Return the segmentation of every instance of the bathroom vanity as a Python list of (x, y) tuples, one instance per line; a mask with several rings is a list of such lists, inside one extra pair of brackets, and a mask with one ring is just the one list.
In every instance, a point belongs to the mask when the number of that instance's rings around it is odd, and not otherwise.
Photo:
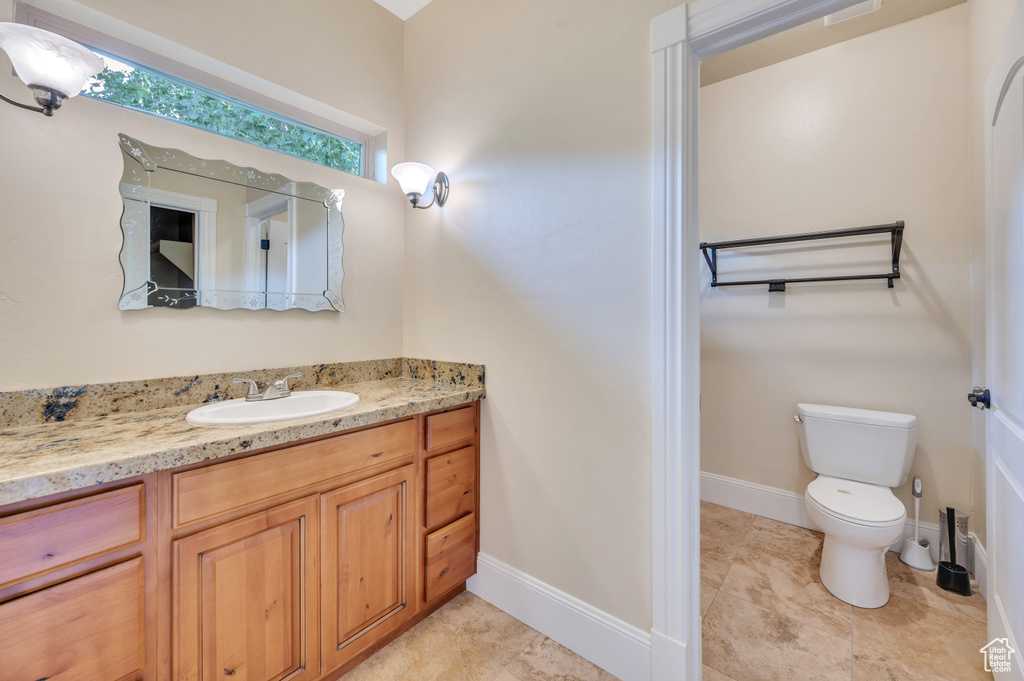
[[(22, 500), (0, 507), (0, 654), (5, 680), (34, 681), (40, 679), (202, 681), (232, 677), (249, 681), (336, 679), (461, 591), (475, 569), (479, 537), (479, 388), (441, 401), (448, 406), (395, 417), (371, 400), (351, 419), (378, 422), (347, 428), (343, 419), (333, 432), (247, 451), (244, 440), (223, 450), (204, 442), (201, 455), (215, 458), (168, 467), (154, 460), (156, 470), (110, 482)], [(198, 435), (234, 442), (240, 429), (207, 428)], [(418, 409), (403, 393), (401, 411)], [(259, 433), (273, 435), (280, 423), (262, 427)], [(99, 427), (90, 419), (78, 428)], [(418, 407), (433, 405), (424, 397)]]

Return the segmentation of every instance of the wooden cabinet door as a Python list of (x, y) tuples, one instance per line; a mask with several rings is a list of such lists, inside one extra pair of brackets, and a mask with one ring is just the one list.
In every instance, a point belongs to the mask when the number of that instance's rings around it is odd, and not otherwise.
[(337, 668), (413, 615), (414, 552), (415, 528), (411, 491), (416, 467), (408, 466), (326, 494), (321, 496), (323, 613), (321, 630), (323, 670), (328, 671)]
[(137, 558), (0, 605), (0, 678), (4, 681), (112, 681), (142, 679), (145, 666), (145, 590), (142, 558)]
[(173, 590), (174, 625), (173, 640), (174, 678), (178, 681), (302, 681), (319, 677), (318, 624), (317, 497), (309, 497), (219, 526), (174, 542), (175, 567)]

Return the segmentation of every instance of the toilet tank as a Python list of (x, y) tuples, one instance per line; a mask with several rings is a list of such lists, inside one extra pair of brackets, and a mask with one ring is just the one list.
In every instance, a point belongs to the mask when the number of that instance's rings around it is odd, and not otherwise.
[(799, 440), (805, 463), (817, 474), (891, 487), (902, 485), (907, 479), (916, 449), (917, 419), (913, 415), (813, 404), (797, 404)]

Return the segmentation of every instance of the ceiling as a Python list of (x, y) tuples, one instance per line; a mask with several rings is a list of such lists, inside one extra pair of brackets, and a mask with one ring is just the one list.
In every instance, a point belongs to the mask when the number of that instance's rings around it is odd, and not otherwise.
[(431, 1), (429, 0), (374, 0), (379, 4), (403, 20), (406, 20), (421, 9)]
[[(707, 85), (730, 78), (886, 28), (964, 3), (967, 0), (883, 0), (881, 10), (826, 27), (821, 18), (703, 61), (701, 65), (701, 85)], [(374, 0), (404, 21), (428, 4), (432, 0)]]
[(933, 13), (965, 2), (965, 0), (883, 0), (881, 10), (826, 27), (821, 18), (711, 58), (701, 62), (701, 85), (707, 85), (730, 78), (861, 36)]

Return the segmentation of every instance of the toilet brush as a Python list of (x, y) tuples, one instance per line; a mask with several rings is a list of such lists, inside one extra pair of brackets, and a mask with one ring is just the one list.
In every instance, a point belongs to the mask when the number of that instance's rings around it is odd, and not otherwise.
[(916, 475), (913, 480), (914, 512), (915, 510), (914, 538), (905, 538), (900, 556), (900, 561), (915, 569), (926, 571), (931, 571), (935, 570), (927, 545), (923, 545), (919, 537), (919, 509), (922, 492), (922, 479)]

